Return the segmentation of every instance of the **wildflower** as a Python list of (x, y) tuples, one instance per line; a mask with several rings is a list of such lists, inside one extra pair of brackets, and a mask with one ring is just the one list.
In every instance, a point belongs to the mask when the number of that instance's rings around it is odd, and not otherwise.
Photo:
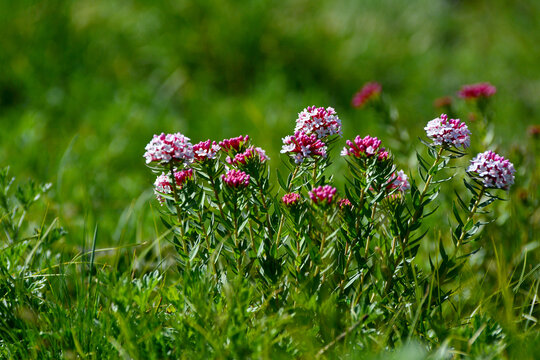
[(367, 102), (376, 97), (381, 93), (382, 87), (379, 83), (375, 82), (368, 82), (363, 86), (361, 90), (354, 95), (352, 102), (353, 107), (360, 108), (364, 106)]
[(480, 153), (473, 159), (471, 161), (467, 171), (473, 178), (481, 179), (485, 187), (490, 188), (508, 189), (514, 182), (514, 176), (515, 170), (513, 164), (508, 160), (492, 151), (486, 151), (485, 153)]
[(248, 135), (244, 136), (239, 136), (234, 138), (226, 139), (223, 140), (219, 142), (219, 144), (224, 151), (227, 152), (231, 150), (240, 151), (241, 148), (247, 143), (249, 139)]
[(436, 108), (440, 108), (449, 107), (452, 103), (452, 98), (449, 96), (442, 96), (444, 97), (440, 97), (434, 100), (433, 105)]
[(531, 125), (527, 128), (527, 132), (529, 136), (536, 139), (540, 137), (540, 125)]
[(222, 179), (227, 186), (234, 188), (244, 188), (248, 186), (250, 181), (250, 175), (249, 175), (242, 171), (238, 170), (229, 170), (226, 174), (222, 175)]
[(245, 165), (247, 161), (251, 159), (255, 159), (261, 163), (262, 163), (270, 159), (262, 148), (250, 146), (247, 150), (242, 153), (236, 154), (232, 159), (229, 155), (226, 159), (227, 163), (238, 166), (239, 164)]
[(350, 148), (344, 147), (341, 153), (342, 156), (352, 156), (356, 158), (370, 158), (377, 155), (378, 160), (387, 160), (389, 157), (389, 153), (384, 149), (386, 148), (380, 146), (381, 142), (377, 137), (373, 137), (369, 136), (362, 138), (358, 136), (352, 141), (347, 139), (346, 143)]
[(441, 114), (440, 117), (434, 119), (428, 122), (425, 128), (428, 137), (432, 140), (435, 145), (441, 145), (458, 147), (462, 145), (464, 149), (470, 146), (470, 132), (466, 124), (457, 119), (448, 119), (447, 114)]
[(303, 132), (297, 131), (291, 136), (286, 136), (283, 140), (284, 144), (280, 153), (290, 153), (295, 154), (294, 156), (295, 163), (300, 164), (305, 160), (305, 158), (318, 156), (322, 157), (326, 157), (326, 144), (319, 140), (315, 134), (308, 135)]
[(220, 146), (214, 141), (207, 140), (198, 143), (193, 146), (194, 157), (195, 161), (202, 162), (211, 159), (215, 159), (219, 150), (220, 150)]
[(328, 185), (323, 185), (325, 186), (321, 186), (311, 189), (313, 190), (309, 192), (309, 195), (312, 201), (316, 204), (331, 204), (333, 200), (336, 193), (336, 188), (334, 188)]
[(490, 97), (496, 93), (496, 87), (487, 82), (483, 82), (485, 83), (480, 83), (468, 85), (464, 85), (458, 93), (458, 96), (465, 99), (476, 99), (481, 97), (486, 98)]
[(168, 163), (171, 161), (182, 162), (186, 164), (191, 162), (193, 158), (193, 147), (189, 139), (180, 133), (170, 134), (166, 134), (162, 133), (161, 135), (154, 135), (152, 140), (145, 147), (146, 152), (142, 156), (146, 158), (146, 164), (153, 162)]
[(297, 193), (286, 193), (282, 198), (283, 203), (287, 206), (291, 207), (298, 204), (299, 201), (301, 196)]
[(352, 206), (352, 205), (349, 199), (345, 198), (339, 200), (338, 205), (340, 209), (351, 208)]
[(329, 136), (336, 135), (342, 135), (341, 125), (341, 121), (332, 107), (326, 108), (311, 106), (306, 108), (298, 114), (298, 117), (296, 123), (295, 131), (299, 131), (309, 135), (312, 134), (316, 134), (319, 139), (323, 139)]
[(403, 170), (399, 170), (399, 171), (393, 173), (388, 182), (387, 187), (386, 185), (387, 190), (391, 190), (398, 189), (399, 192), (404, 192), (410, 189), (410, 184), (408, 180), (408, 176), (405, 174)]
[[(156, 179), (154, 183), (154, 192), (156, 195), (157, 199), (162, 205), (165, 203), (165, 199), (160, 194), (171, 194), (173, 191), (171, 184), (171, 179), (169, 173), (162, 172)], [(175, 173), (174, 174), (176, 185), (180, 188), (184, 185), (187, 180), (193, 177), (193, 169), (186, 169)]]

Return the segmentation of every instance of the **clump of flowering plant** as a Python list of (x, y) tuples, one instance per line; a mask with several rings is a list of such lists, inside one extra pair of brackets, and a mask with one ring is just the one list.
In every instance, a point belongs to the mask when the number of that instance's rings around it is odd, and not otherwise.
[[(456, 158), (466, 156), (465, 150), (471, 145), (471, 133), (465, 123), (444, 114), (428, 122), (425, 128), (428, 141), (421, 140), (427, 148), (427, 154), (417, 152), (418, 180), (411, 171), (398, 170), (399, 159), (394, 158), (377, 137), (359, 135), (345, 142), (341, 155), (349, 170), (345, 186), (339, 190), (334, 186), (334, 177), (326, 171), (331, 161), (332, 147), (342, 133), (342, 124), (334, 109), (310, 106), (300, 112), (292, 135), (283, 138), (282, 152), (288, 174), (277, 173), (279, 189), (271, 184), (270, 159), (262, 148), (252, 145), (247, 135), (219, 141), (206, 140), (192, 146), (182, 134), (156, 135), (146, 149), (144, 156), (158, 176), (154, 188), (159, 202), (165, 203), (163, 224), (168, 228), (179, 255), (179, 269), (211, 274), (217, 285), (223, 289), (232, 274), (257, 285), (263, 299), (252, 306), (294, 306), (294, 296), (305, 293), (316, 298), (331, 296), (352, 309), (369, 304), (388, 317), (412, 325), (416, 320), (407, 314), (389, 312), (400, 301), (416, 304), (433, 314), (435, 308), (443, 306), (451, 296), (441, 291), (449, 286), (447, 280), (464, 265), (468, 254), (461, 254), (462, 249), (471, 246), (485, 223), (475, 219), (476, 213), (499, 198), (489, 193), (492, 189), (508, 189), (514, 180), (514, 167), (509, 161), (492, 152), (479, 153), (466, 170), (472, 179), (464, 184), (472, 195), (465, 201), (458, 192), (452, 208), (456, 226), (448, 231), (455, 245), (451, 257), (447, 254), (439, 232), (436, 240), (422, 221), (438, 209), (433, 204), (445, 182), (454, 177), (442, 178), (441, 173), (457, 170), (447, 165)], [(430, 262), (430, 269), (418, 266), (415, 261), (424, 236), (439, 242), (440, 258)], [(358, 99), (359, 104), (379, 95), (381, 86), (369, 85)], [(442, 292), (423, 295), (417, 289)], [(430, 326), (425, 320), (420, 326)], [(419, 327), (411, 325), (411, 332)]]

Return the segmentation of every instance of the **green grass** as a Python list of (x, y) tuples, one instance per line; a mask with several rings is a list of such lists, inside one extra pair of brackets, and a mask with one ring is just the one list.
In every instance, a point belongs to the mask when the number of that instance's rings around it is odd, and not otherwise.
[[(17, 242), (3, 230), (0, 236), (0, 358), (312, 358), (329, 346), (322, 356), (329, 358), (458, 358), (462, 352), (473, 358), (534, 358), (540, 343), (537, 321), (539, 272), (538, 137), (527, 136), (527, 128), (540, 119), (539, 78), (540, 5), (535, 1), (332, 1), (287, 1), (282, 3), (203, 1), (24, 1), (0, 1), (0, 122), (0, 161), (18, 181), (10, 188), (11, 205), (0, 212), (3, 226), (17, 203), (14, 227), (25, 210)], [(260, 299), (254, 285), (239, 278), (219, 287), (203, 274), (176, 272), (175, 251), (158, 216), (160, 210), (150, 188), (154, 179), (144, 166), (143, 149), (154, 133), (180, 131), (196, 141), (247, 134), (270, 154), (273, 178), (280, 163), (281, 138), (289, 133), (298, 112), (308, 105), (334, 106), (342, 119), (346, 138), (369, 133), (400, 149), (396, 154), (400, 167), (414, 171), (417, 141), (397, 142), (374, 111), (352, 109), (349, 101), (364, 82), (374, 80), (382, 84), (385, 97), (391, 98), (411, 139), (422, 136), (424, 123), (440, 114), (431, 104), (436, 97), (455, 94), (462, 84), (489, 80), (499, 89), (492, 102), (495, 146), (517, 166), (516, 183), (504, 201), (492, 208), (496, 220), (482, 232), (482, 250), (474, 256), (462, 276), (455, 310), (447, 314), (437, 333), (408, 336), (406, 324), (396, 324), (370, 308), (342, 310), (331, 296), (320, 301), (298, 293), (293, 306), (251, 309)], [(437, 198), (443, 210), (426, 224), (430, 229), (417, 262), (420, 267), (429, 267), (426, 254), (436, 251), (436, 239), (447, 227), (453, 193), (448, 189)], [(26, 179), (53, 183), (52, 188), (26, 210), (13, 196), (17, 184), (26, 184)], [(465, 120), (470, 109), (459, 102), (456, 110)], [(403, 308), (407, 319), (416, 318), (411, 308)], [(345, 164), (336, 164), (332, 171), (341, 175)]]

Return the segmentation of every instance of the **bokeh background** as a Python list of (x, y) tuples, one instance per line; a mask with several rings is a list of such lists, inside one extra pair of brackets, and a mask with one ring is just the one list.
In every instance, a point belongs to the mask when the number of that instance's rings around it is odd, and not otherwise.
[[(413, 140), (422, 133), (425, 123), (441, 113), (432, 105), (435, 98), (446, 95), (455, 97), (462, 84), (489, 81), (499, 89), (492, 102), (496, 139), (507, 156), (517, 147), (534, 143), (526, 128), (540, 122), (540, 2), (536, 0), (499, 1), (401, 0), (332, 1), (290, 0), (281, 2), (204, 0), (200, 1), (92, 0), (70, 1), (0, 1), (0, 165), (10, 165), (13, 175), (53, 183), (49, 216), (59, 216), (74, 243), (84, 238), (85, 229), (99, 223), (99, 243), (116, 245), (146, 240), (155, 235), (156, 204), (152, 199), (153, 175), (146, 168), (141, 154), (154, 133), (181, 131), (195, 142), (247, 134), (272, 157), (271, 167), (279, 167), (281, 138), (291, 132), (298, 112), (308, 105), (333, 106), (341, 117), (346, 138), (370, 133), (384, 139), (385, 129), (373, 111), (351, 108), (352, 95), (367, 81), (378, 81), (397, 109)], [(536, 194), (524, 194), (524, 201), (533, 201), (519, 211), (527, 213), (536, 208)], [(415, 139), (404, 146), (412, 154), (419, 144)], [(530, 225), (532, 214), (526, 214), (521, 230)], [(535, 167), (520, 170), (518, 174), (537, 171)]]

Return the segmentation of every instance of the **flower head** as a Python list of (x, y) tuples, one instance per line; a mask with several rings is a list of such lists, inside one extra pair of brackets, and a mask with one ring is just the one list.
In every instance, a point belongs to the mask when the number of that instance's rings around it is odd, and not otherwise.
[(229, 170), (227, 173), (222, 175), (222, 179), (224, 183), (228, 186), (232, 188), (244, 188), (248, 186), (250, 181), (250, 176), (244, 172), (239, 170)]
[(174, 173), (175, 178), (177, 186), (182, 187), (185, 183), (188, 180), (193, 178), (193, 171), (190, 167), (189, 169), (185, 169)]
[(482, 180), (485, 187), (490, 188), (508, 189), (514, 182), (514, 176), (515, 170), (513, 164), (508, 160), (492, 151), (485, 151), (487, 152), (480, 153), (473, 159), (471, 161), (467, 171), (472, 177)]
[(457, 147), (462, 146), (465, 148), (469, 147), (470, 143), (470, 132), (466, 124), (458, 119), (448, 119), (447, 114), (441, 114), (441, 116), (428, 122), (425, 128), (428, 137), (432, 140), (435, 145), (444, 145)]
[(285, 205), (289, 207), (291, 207), (298, 204), (301, 197), (300, 194), (296, 193), (286, 193), (282, 198), (282, 200)]
[(381, 93), (382, 87), (379, 83), (375, 82), (367, 82), (362, 88), (362, 89), (355, 94), (352, 100), (353, 107), (360, 108), (364, 106), (367, 102), (376, 97)]
[(352, 205), (349, 199), (346, 198), (338, 200), (338, 205), (341, 210), (342, 209), (351, 208), (352, 206)]
[[(173, 191), (171, 184), (171, 180), (170, 173), (162, 172), (156, 179), (154, 183), (154, 192), (156, 195), (157, 199), (162, 205), (165, 203), (165, 199), (160, 194), (171, 194)], [(176, 185), (180, 188), (184, 185), (187, 180), (193, 177), (193, 169), (186, 169), (174, 173)]]
[(202, 141), (197, 144), (193, 145), (194, 160), (201, 162), (211, 159), (215, 159), (219, 150), (220, 150), (220, 147), (215, 141), (208, 140)]
[(189, 139), (180, 133), (170, 134), (165, 134), (163, 133), (159, 135), (154, 135), (152, 140), (145, 146), (146, 153), (142, 156), (146, 158), (146, 163), (157, 162), (163, 163), (176, 162), (182, 162), (186, 164), (192, 161), (193, 157), (193, 147)]
[(299, 113), (296, 122), (295, 131), (299, 131), (309, 135), (312, 134), (316, 134), (319, 139), (323, 139), (329, 136), (336, 135), (342, 135), (341, 125), (341, 121), (338, 117), (334, 109), (331, 107), (326, 108), (322, 107), (309, 106)]
[(403, 193), (404, 192), (410, 189), (410, 185), (408, 180), (408, 176), (405, 174), (403, 170), (399, 170), (399, 171), (393, 173), (388, 182), (387, 187), (386, 185), (387, 190), (391, 190), (398, 189), (398, 191)]
[(351, 156), (357, 158), (370, 158), (376, 156), (380, 161), (389, 159), (389, 153), (384, 149), (386, 148), (380, 146), (382, 142), (376, 137), (372, 137), (368, 135), (362, 139), (359, 135), (353, 141), (349, 140), (346, 141), (347, 146), (342, 149), (341, 156)]
[(490, 97), (496, 93), (496, 87), (487, 82), (483, 82), (485, 83), (480, 83), (468, 85), (464, 85), (458, 93), (458, 96), (465, 99), (476, 99), (481, 97), (486, 98)]
[(242, 153), (238, 153), (232, 159), (229, 155), (226, 160), (229, 164), (238, 166), (239, 165), (245, 165), (248, 160), (254, 159), (261, 163), (262, 163), (270, 159), (262, 148), (250, 146), (247, 150)]
[(527, 128), (527, 132), (529, 136), (536, 139), (540, 137), (540, 125), (531, 125)]
[(442, 96), (444, 97), (440, 97), (434, 100), (433, 105), (436, 108), (440, 108), (449, 107), (452, 103), (452, 98), (449, 96)]
[(310, 191), (309, 190), (309, 195), (312, 201), (316, 204), (331, 204), (333, 200), (336, 193), (336, 188), (334, 188), (328, 185), (323, 185), (325, 186), (321, 186), (314, 188)]
[(286, 136), (283, 140), (284, 144), (280, 153), (289, 153), (294, 154), (294, 159), (297, 164), (301, 164), (306, 158), (319, 156), (322, 157), (326, 157), (326, 145), (314, 134), (308, 135), (303, 132), (297, 131), (291, 136)]
[(239, 136), (234, 138), (226, 139), (223, 140), (219, 142), (219, 144), (224, 151), (227, 152), (231, 150), (238, 151), (247, 143), (249, 139), (248, 135), (244, 136)]

